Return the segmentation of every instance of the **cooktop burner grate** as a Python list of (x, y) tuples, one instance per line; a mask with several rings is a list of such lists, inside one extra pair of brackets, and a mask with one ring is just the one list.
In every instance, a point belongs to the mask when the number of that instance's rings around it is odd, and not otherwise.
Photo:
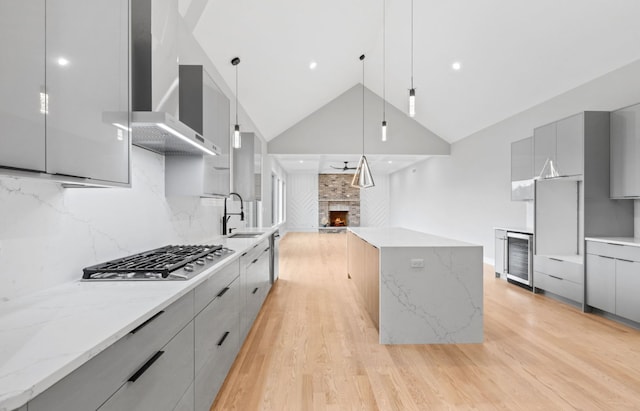
[(151, 274), (155, 274), (165, 278), (172, 272), (223, 248), (221, 245), (170, 245), (151, 250), (123, 258), (113, 260), (92, 266), (83, 269), (83, 278), (87, 279), (94, 278), (96, 274), (121, 273), (133, 274), (138, 273), (147, 275)]

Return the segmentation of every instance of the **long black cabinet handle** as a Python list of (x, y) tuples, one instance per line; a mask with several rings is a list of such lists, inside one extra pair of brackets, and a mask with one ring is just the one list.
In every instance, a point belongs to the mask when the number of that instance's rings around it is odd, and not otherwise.
[(142, 376), (151, 365), (161, 357), (164, 353), (164, 351), (158, 351), (137, 371), (127, 380), (130, 382), (134, 382)]
[(230, 332), (226, 331), (218, 342), (217, 344), (218, 346), (222, 346), (222, 345), (226, 339)]
[(267, 247), (264, 251), (267, 252), (265, 251), (269, 251), (270, 247)]
[(258, 260), (259, 259), (254, 259), (251, 264), (255, 264)]
[(613, 257), (601, 255), (598, 255), (598, 257), (608, 259), (612, 259), (612, 260), (616, 258)]
[(634, 263), (635, 261), (624, 259), (622, 259), (618, 258), (619, 261), (622, 261), (630, 263)]
[(252, 292), (252, 294), (255, 294), (258, 290), (260, 288), (256, 287)]
[(563, 280), (563, 278), (556, 276), (552, 275), (548, 275), (549, 277), (559, 280)]
[(141, 324), (129, 333), (131, 334), (135, 334), (154, 320), (164, 313), (164, 310), (162, 310)]
[(560, 262), (564, 262), (564, 260), (556, 258), (550, 257), (548, 258), (551, 260)]
[(230, 288), (228, 287), (226, 287), (220, 291), (217, 295), (217, 297), (222, 297)]
[(623, 244), (611, 243), (607, 243), (609, 242), (605, 243), (608, 245), (615, 246), (624, 246)]

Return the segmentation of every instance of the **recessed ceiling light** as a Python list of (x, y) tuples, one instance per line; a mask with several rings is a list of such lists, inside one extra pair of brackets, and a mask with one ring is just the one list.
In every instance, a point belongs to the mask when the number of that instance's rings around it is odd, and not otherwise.
[(301, 164), (305, 162), (303, 160), (299, 160), (300, 165)]
[(392, 164), (392, 160), (390, 160), (389, 159), (388, 164)]
[(61, 66), (67, 66), (69, 64), (69, 60), (63, 57), (59, 57), (57, 60), (57, 63)]
[(311, 61), (309, 65), (309, 68), (312, 70), (316, 69), (317, 65), (317, 62), (315, 61)]
[(452, 68), (454, 71), (458, 71), (461, 70), (461, 63), (457, 61), (453, 63), (452, 64)]

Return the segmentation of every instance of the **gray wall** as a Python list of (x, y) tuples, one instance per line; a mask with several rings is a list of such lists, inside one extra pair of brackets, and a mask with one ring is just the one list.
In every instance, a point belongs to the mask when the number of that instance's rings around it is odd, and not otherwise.
[[(358, 84), (336, 98), (270, 141), (267, 146), (270, 154), (362, 154), (362, 85)], [(382, 142), (380, 137), (382, 116), (382, 99), (365, 87), (365, 154), (398, 154), (421, 155), (438, 155), (449, 154), (449, 144), (393, 106), (387, 104), (386, 117), (388, 124), (388, 142)]]
[(451, 157), (433, 157), (406, 169), (393, 173), (390, 178), (391, 214), (391, 224), (420, 230), (440, 235), (483, 245), (485, 261), (493, 263), (494, 255), (494, 226), (518, 227), (527, 225), (526, 202), (510, 202), (510, 142), (532, 135), (533, 128), (584, 110), (614, 110), (640, 101), (640, 60), (626, 66), (476, 133), (451, 145)]

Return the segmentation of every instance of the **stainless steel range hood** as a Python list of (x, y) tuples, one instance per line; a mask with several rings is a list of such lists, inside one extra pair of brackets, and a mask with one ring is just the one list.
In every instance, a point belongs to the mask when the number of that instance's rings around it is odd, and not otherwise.
[[(132, 135), (132, 144), (163, 154), (187, 154), (200, 155), (204, 154), (215, 155), (220, 153), (218, 147), (202, 135), (202, 126), (199, 131), (178, 119), (176, 94), (179, 93), (179, 72), (177, 60), (177, 35), (174, 31), (177, 24), (168, 24), (166, 20), (171, 18), (171, 14), (163, 3), (149, 0), (132, 0), (131, 7), (132, 31), (132, 105), (133, 109), (131, 121)], [(202, 95), (187, 96), (180, 92), (180, 100), (189, 100), (189, 110), (202, 110)], [(157, 40), (153, 43), (153, 30), (160, 32), (155, 34)], [(153, 26), (158, 21), (164, 23)]]

